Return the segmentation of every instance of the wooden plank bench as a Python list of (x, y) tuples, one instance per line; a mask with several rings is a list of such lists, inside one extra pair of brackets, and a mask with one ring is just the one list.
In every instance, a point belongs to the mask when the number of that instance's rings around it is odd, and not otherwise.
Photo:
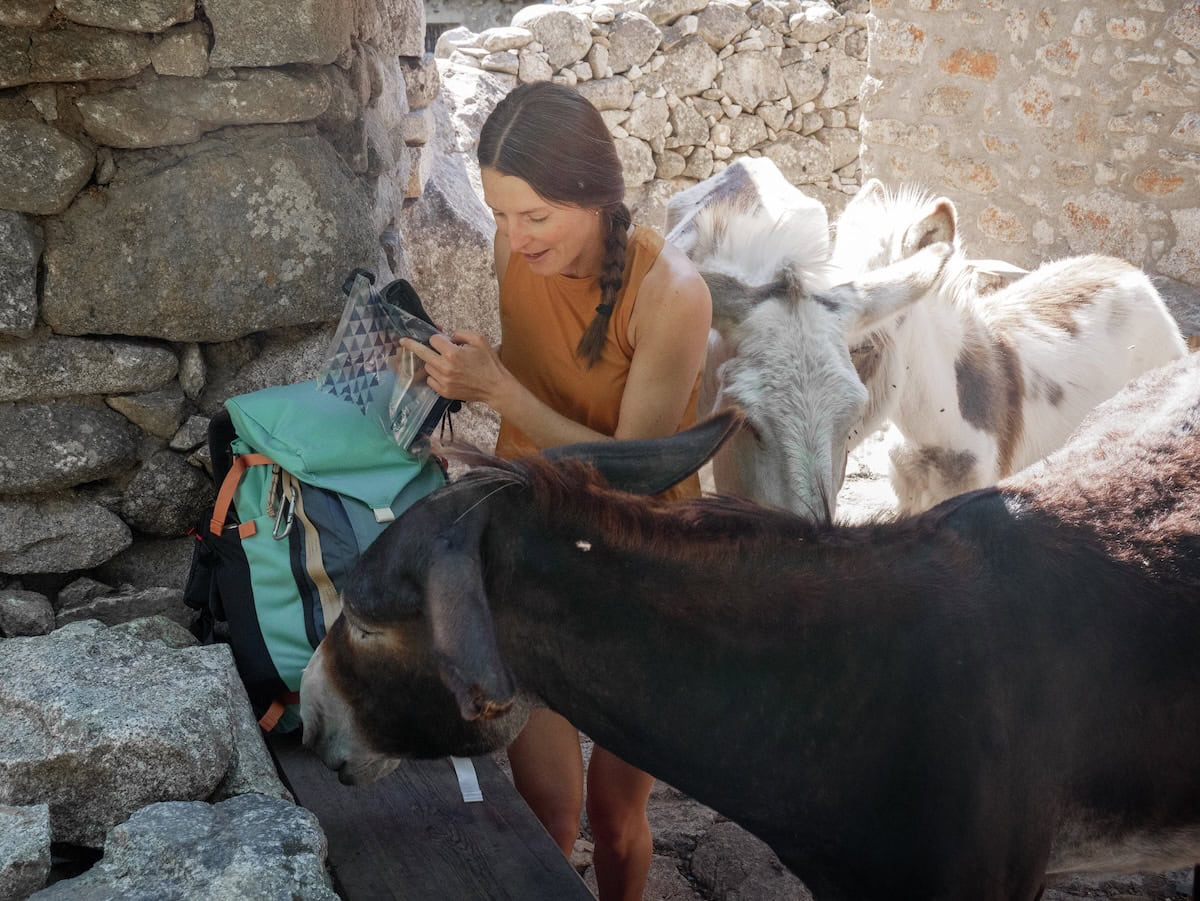
[(593, 895), (516, 791), (512, 783), (490, 757), (472, 758), (483, 795), (482, 802), (465, 803), (451, 760), (406, 761), (390, 776), (366, 786), (346, 786), (293, 736), (269, 736), (268, 742), (282, 777), (298, 803), (316, 815), (329, 841), (329, 860), (337, 892), (346, 901), (398, 899), (429, 901), (510, 901), (592, 901)]

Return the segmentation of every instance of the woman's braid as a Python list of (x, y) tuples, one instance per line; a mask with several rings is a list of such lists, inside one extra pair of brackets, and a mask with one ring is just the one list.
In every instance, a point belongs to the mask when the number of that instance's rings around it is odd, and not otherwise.
[(595, 313), (576, 349), (576, 355), (585, 360), (589, 368), (599, 359), (606, 340), (609, 321), (614, 310), (622, 287), (628, 230), (632, 220), (631, 213), (623, 202), (599, 211), (604, 227), (604, 252), (599, 280), (601, 299)]

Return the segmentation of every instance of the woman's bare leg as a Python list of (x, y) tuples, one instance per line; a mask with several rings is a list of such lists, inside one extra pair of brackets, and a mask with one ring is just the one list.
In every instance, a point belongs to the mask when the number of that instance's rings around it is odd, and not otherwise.
[(583, 765), (578, 732), (566, 719), (548, 710), (539, 708), (534, 710), (523, 730), (507, 750), (516, 788), (566, 856), (570, 857), (578, 836), (583, 802)]
[(594, 843), (594, 864), (601, 901), (642, 901), (653, 851), (652, 837), (645, 809), (653, 784), (653, 777), (627, 763), (599, 746), (594, 746), (587, 773), (587, 811)]

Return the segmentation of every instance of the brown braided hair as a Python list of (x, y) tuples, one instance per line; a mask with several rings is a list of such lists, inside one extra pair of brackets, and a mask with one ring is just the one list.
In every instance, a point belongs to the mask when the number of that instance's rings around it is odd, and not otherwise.
[(522, 179), (541, 197), (550, 202), (596, 210), (601, 217), (604, 248), (600, 277), (601, 300), (574, 353), (591, 367), (599, 359), (607, 338), (608, 326), (623, 284), (626, 243), (632, 217), (624, 201), (625, 186), (622, 167), (612, 138), (598, 110), (588, 100), (568, 86), (547, 82), (537, 82), (519, 86), (499, 102), (482, 127), (477, 152), (478, 166)]

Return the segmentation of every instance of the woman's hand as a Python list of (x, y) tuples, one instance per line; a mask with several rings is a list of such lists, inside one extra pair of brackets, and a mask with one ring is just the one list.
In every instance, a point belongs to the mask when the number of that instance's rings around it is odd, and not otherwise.
[(411, 352), (425, 363), (428, 385), (443, 397), (465, 401), (481, 401), (493, 407), (502, 387), (511, 376), (484, 335), (470, 331), (455, 331), (448, 339), (441, 335), (432, 336), (431, 348), (411, 339), (402, 339), (401, 347)]

